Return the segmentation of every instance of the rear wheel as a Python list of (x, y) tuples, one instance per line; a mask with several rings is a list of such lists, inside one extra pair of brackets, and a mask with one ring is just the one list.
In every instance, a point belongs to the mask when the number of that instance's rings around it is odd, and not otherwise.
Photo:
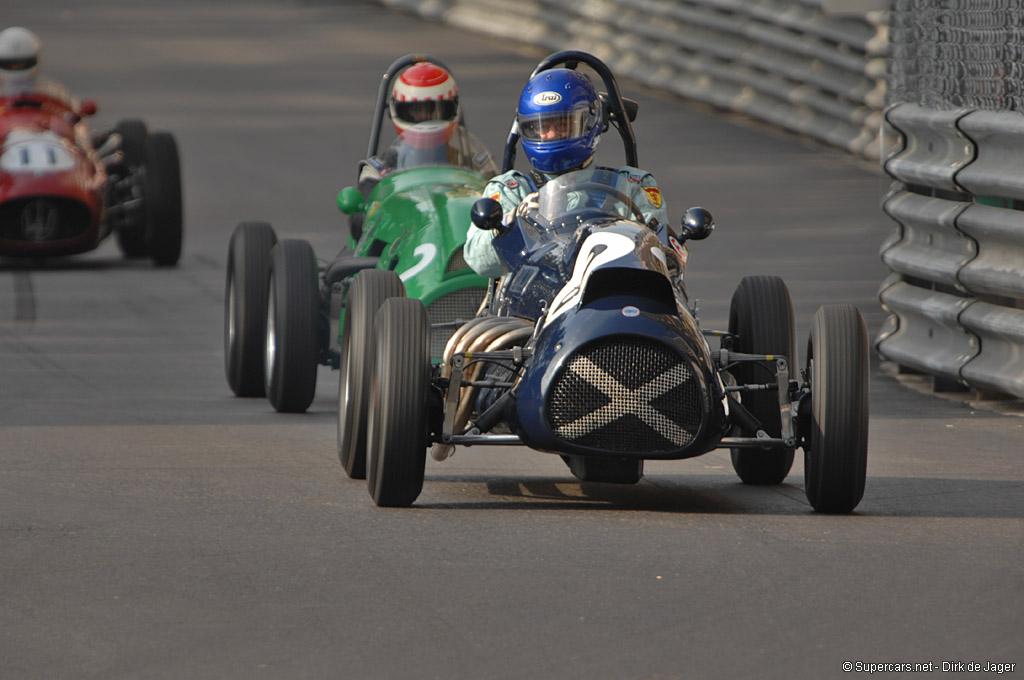
[(818, 310), (813, 318), (808, 346), (807, 371), (811, 386), (811, 420), (805, 448), (805, 492), (813, 508), (818, 512), (835, 513), (849, 513), (857, 506), (863, 495), (866, 477), (869, 404), (868, 399), (868, 342), (865, 322), (856, 308), (851, 305), (825, 305)]
[(421, 492), (424, 480), (428, 433), (427, 402), (430, 382), (429, 319), (421, 301), (408, 298), (393, 298), (384, 303), (377, 315), (377, 338), (368, 423), (367, 453), (369, 457), (368, 486), (371, 497), (378, 506), (406, 507), (412, 504)]
[(386, 299), (405, 296), (405, 288), (397, 274), (386, 270), (369, 269), (359, 273), (350, 287), (345, 304), (341, 343), (337, 430), (337, 448), (341, 464), (350, 478), (363, 480), (366, 476), (366, 408), (370, 387), (372, 364), (374, 357), (375, 320), (377, 312)]
[(319, 307), (318, 272), (314, 252), (309, 243), (301, 240), (289, 239), (280, 242), (271, 252), (266, 331), (265, 358), (266, 391), (269, 401), (278, 412), (304, 412), (314, 398), (318, 363), (317, 322)]
[[(780, 277), (760, 275), (744, 277), (735, 292), (730, 305), (729, 332), (736, 337), (732, 349), (737, 352), (766, 355), (776, 354), (785, 356), (793, 367), (796, 363), (795, 323), (792, 301), (787, 287)], [(780, 484), (790, 471), (794, 456), (794, 448), (780, 446), (767, 449), (731, 449), (733, 467), (743, 483), (758, 485)], [(778, 392), (772, 391), (744, 393), (742, 397), (742, 404), (761, 424), (766, 433), (772, 437), (781, 437), (781, 417)], [(774, 367), (754, 362), (743, 362), (731, 371), (739, 384), (760, 384), (776, 382)]]
[(264, 340), (267, 305), (267, 285), (270, 263), (270, 253), (277, 240), (272, 226), (264, 222), (241, 222), (230, 238), (226, 279), (224, 336), (225, 369), (228, 383), (234, 394), (240, 397), (264, 397)]
[(175, 266), (181, 255), (183, 232), (182, 195), (179, 156), (176, 141), (169, 132), (156, 132), (149, 135), (146, 141), (146, 163), (144, 179), (144, 209), (148, 238), (148, 253), (156, 266)]

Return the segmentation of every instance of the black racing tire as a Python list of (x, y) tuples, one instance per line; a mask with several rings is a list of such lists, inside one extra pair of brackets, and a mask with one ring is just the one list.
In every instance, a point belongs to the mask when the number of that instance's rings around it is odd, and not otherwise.
[[(146, 142), (149, 134), (145, 123), (139, 119), (123, 119), (116, 124), (114, 130), (121, 137), (121, 146), (122, 160), (112, 171), (124, 176), (137, 172), (146, 165)], [(142, 258), (148, 256), (148, 248), (146, 228), (145, 211), (139, 210), (136, 219), (116, 231), (116, 239), (119, 249), (125, 258), (130, 259)]]
[(429, 320), (422, 301), (410, 298), (391, 298), (381, 306), (376, 319), (376, 343), (372, 385), (373, 392), (369, 403), (367, 449), (368, 459), (368, 488), (376, 506), (407, 507), (417, 499), (423, 487), (428, 439), (427, 405), (430, 385)]
[(337, 432), (337, 448), (340, 462), (347, 475), (353, 479), (366, 479), (366, 453), (367, 409), (374, 356), (376, 314), (384, 301), (393, 297), (405, 297), (404, 284), (393, 271), (369, 269), (358, 273), (346, 297), (341, 337)]
[(182, 249), (183, 229), (182, 190), (179, 154), (174, 136), (167, 132), (153, 132), (146, 139), (146, 164), (143, 184), (144, 207), (149, 255), (155, 265), (161, 267), (176, 266)]
[[(786, 357), (792, 370), (797, 365), (795, 320), (791, 296), (783, 280), (775, 276), (744, 276), (735, 292), (730, 305), (729, 332), (736, 336), (732, 349), (737, 352), (756, 354), (778, 354)], [(732, 448), (731, 458), (734, 469), (743, 483), (754, 485), (779, 485), (789, 473), (794, 459), (794, 447), (777, 446), (769, 449)], [(767, 434), (773, 437), (781, 436), (781, 415), (777, 391), (747, 393), (742, 395), (742, 404), (761, 424)], [(763, 383), (775, 381), (775, 370), (750, 362), (745, 362), (732, 369), (732, 373), (739, 384)]]
[(564, 455), (563, 459), (574, 476), (581, 481), (590, 482), (624, 484), (637, 484), (643, 476), (644, 459), (624, 457), (608, 458), (604, 457), (577, 455)]
[(296, 239), (284, 239), (271, 250), (267, 308), (265, 359), (266, 396), (277, 412), (298, 413), (304, 412), (312, 402), (315, 392), (319, 353), (317, 327), (320, 304), (317, 263), (313, 249), (308, 242)]
[(117, 122), (114, 129), (121, 139), (122, 165), (129, 169), (142, 167), (145, 162), (145, 143), (148, 136), (148, 130), (144, 121), (140, 119), (122, 119)]
[(811, 416), (810, 431), (804, 448), (805, 464), (805, 492), (814, 510), (823, 513), (849, 513), (859, 504), (865, 489), (867, 461), (869, 404), (869, 357), (866, 325), (858, 310), (851, 305), (822, 305), (813, 317), (807, 351), (807, 372), (811, 387)]
[(277, 241), (276, 234), (270, 224), (263, 222), (241, 222), (234, 231), (229, 242), (225, 297), (224, 349), (226, 377), (232, 392), (238, 397), (263, 397), (265, 393), (264, 362), (265, 329), (270, 253)]

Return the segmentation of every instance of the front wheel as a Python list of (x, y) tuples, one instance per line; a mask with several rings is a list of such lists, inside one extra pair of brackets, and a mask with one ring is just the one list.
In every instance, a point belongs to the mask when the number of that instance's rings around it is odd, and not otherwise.
[[(729, 331), (735, 338), (732, 349), (737, 352), (765, 355), (781, 355), (787, 358), (791, 366), (796, 366), (796, 336), (793, 306), (789, 291), (781, 277), (760, 275), (744, 277), (735, 291), (730, 307)], [(793, 463), (794, 448), (777, 446), (769, 449), (732, 448), (731, 455), (733, 467), (743, 483), (754, 485), (769, 485), (780, 484), (788, 474)], [(773, 438), (781, 436), (781, 410), (777, 391), (743, 393), (742, 404), (761, 424), (766, 433)], [(744, 362), (731, 371), (739, 384), (762, 384), (776, 382), (774, 365), (757, 362)]]
[(812, 320), (806, 369), (811, 388), (811, 411), (810, 426), (805, 443), (805, 493), (815, 511), (829, 513), (849, 513), (856, 507), (863, 496), (866, 478), (869, 406), (868, 401), (868, 342), (865, 322), (857, 309), (851, 305), (826, 305), (819, 308)]
[(424, 480), (428, 433), (427, 405), (430, 385), (429, 319), (421, 301), (409, 298), (392, 298), (384, 303), (377, 315), (373, 388), (368, 416), (368, 487), (371, 497), (378, 506), (404, 507), (412, 504), (421, 492)]
[(261, 397), (265, 395), (264, 372), (264, 339), (267, 305), (267, 283), (270, 265), (270, 252), (278, 240), (272, 226), (265, 222), (241, 222), (230, 237), (225, 292), (224, 352), (226, 377), (232, 392), (238, 397)]
[(384, 301), (393, 297), (406, 297), (404, 285), (394, 271), (370, 269), (359, 273), (350, 287), (345, 301), (341, 343), (337, 428), (337, 450), (342, 467), (350, 478), (363, 480), (366, 476), (366, 440), (367, 422), (366, 417), (375, 347), (375, 317)]
[[(110, 169), (116, 174), (125, 177), (141, 171), (146, 161), (146, 144), (148, 133), (145, 123), (139, 119), (125, 119), (117, 122), (114, 130), (121, 138), (120, 150), (122, 157), (121, 161)], [(142, 258), (148, 256), (147, 231), (144, 208), (140, 210), (132, 210), (130, 219), (120, 225), (116, 232), (117, 245), (126, 259)]]
[(304, 412), (312, 401), (315, 393), (318, 352), (316, 327), (319, 311), (319, 289), (317, 283), (318, 270), (314, 253), (308, 241), (288, 239), (279, 243), (272, 251), (267, 308), (265, 359), (266, 393), (269, 401), (278, 412)]
[(173, 135), (167, 132), (155, 132), (148, 135), (145, 145), (146, 161), (144, 180), (144, 210), (149, 237), (148, 242), (149, 255), (155, 265), (163, 267), (175, 266), (180, 258), (183, 236), (182, 191), (178, 148)]

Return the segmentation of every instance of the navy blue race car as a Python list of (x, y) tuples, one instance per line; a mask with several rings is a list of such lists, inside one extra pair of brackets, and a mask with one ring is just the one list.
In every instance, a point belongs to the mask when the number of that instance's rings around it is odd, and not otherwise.
[[(772, 275), (743, 277), (731, 301), (728, 331), (701, 329), (683, 281), (688, 241), (707, 237), (715, 225), (702, 207), (686, 211), (678, 233), (666, 224), (645, 224), (619, 173), (585, 171), (556, 176), (520, 205), (511, 224), (503, 226), (501, 205), (484, 197), (473, 206), (472, 219), (476, 227), (500, 231), (492, 243), (509, 271), (490, 290), (485, 311), (458, 329), (449, 341), (440, 363), (431, 361), (429, 319), (421, 300), (390, 296), (376, 310), (375, 360), (367, 388), (367, 478), (371, 497), (381, 506), (410, 506), (422, 491), (428, 449), (435, 460), (444, 460), (457, 445), (521, 445), (562, 456), (574, 476), (583, 481), (628, 484), (641, 480), (645, 459), (685, 459), (729, 447), (736, 472), (745, 484), (779, 484), (789, 474), (797, 447), (804, 450), (806, 495), (816, 512), (851, 512), (862, 498), (866, 475), (868, 400), (868, 344), (865, 324), (856, 307), (824, 304), (813, 316), (803, 371), (795, 371), (796, 337), (792, 299), (783, 280)], [(637, 167), (635, 138), (630, 124), (636, 105), (622, 98), (610, 70), (596, 56), (569, 50), (545, 58), (534, 71), (586, 65), (603, 80), (606, 118), (622, 138), (628, 164)], [(513, 167), (518, 131), (514, 124), (505, 149), (504, 171)]]

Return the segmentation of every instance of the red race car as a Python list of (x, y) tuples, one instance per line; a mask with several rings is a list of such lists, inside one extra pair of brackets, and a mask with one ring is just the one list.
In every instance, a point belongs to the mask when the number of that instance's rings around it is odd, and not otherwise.
[[(131, 258), (149, 258), (158, 266), (175, 266), (180, 256), (183, 230), (180, 168), (176, 141), (169, 132), (148, 132), (142, 120), (121, 120), (112, 130), (90, 131), (83, 119), (96, 113), (96, 104), (89, 100), (79, 102), (66, 95), (61, 88), (51, 85), (24, 91), (0, 88), (0, 256), (38, 258), (76, 254), (93, 250), (113, 232), (124, 256)], [(6, 75), (17, 74), (11, 58), (0, 65)]]

